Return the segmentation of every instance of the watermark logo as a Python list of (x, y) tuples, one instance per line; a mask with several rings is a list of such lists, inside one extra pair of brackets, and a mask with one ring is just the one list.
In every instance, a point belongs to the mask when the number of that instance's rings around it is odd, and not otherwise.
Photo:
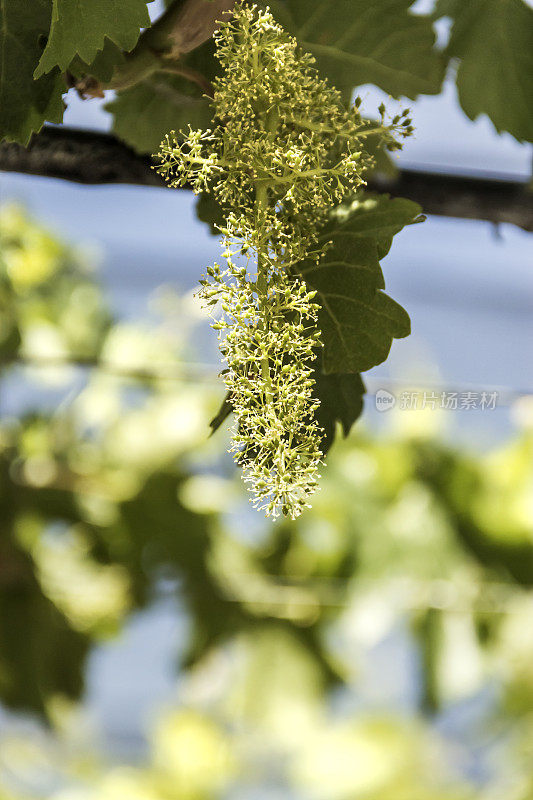
[(399, 410), (434, 410), (438, 409), (445, 410), (461, 410), (466, 411), (479, 410), (484, 411), (497, 409), (499, 397), (498, 392), (482, 391), (478, 392), (474, 391), (402, 391), (397, 398), (394, 394), (384, 389), (378, 389), (375, 394), (375, 408), (380, 412), (391, 410), (398, 403)]
[(396, 402), (396, 397), (391, 393), (383, 389), (379, 389), (375, 395), (375, 401), (376, 409), (381, 412), (387, 411), (393, 408)]

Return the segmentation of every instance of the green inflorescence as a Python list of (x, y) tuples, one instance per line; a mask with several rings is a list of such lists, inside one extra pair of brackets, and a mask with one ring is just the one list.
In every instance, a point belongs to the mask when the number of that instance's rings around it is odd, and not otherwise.
[(172, 187), (191, 185), (195, 193), (211, 192), (225, 211), (225, 225), (221, 227), (226, 267), (211, 266), (201, 281), (201, 296), (216, 316), (212, 327), (217, 330), (226, 367), (223, 376), (235, 414), (232, 449), (252, 493), (254, 505), (272, 516), (298, 517), (316, 488), (322, 459), (321, 444), (322, 432), (314, 417), (319, 402), (313, 397), (313, 362), (320, 347), (320, 333), (317, 327), (318, 306), (297, 270), (298, 263), (311, 256), (319, 260), (321, 253), (314, 250), (319, 232), (331, 208), (363, 183), (363, 176), (373, 162), (363, 143), (367, 135), (379, 133), (388, 150), (401, 147), (394, 135), (405, 136), (412, 131), (406, 112), (385, 125), (385, 109), (380, 107), (381, 121), (372, 125), (360, 117), (359, 100), (347, 111), (340, 94), (316, 73), (313, 56), (301, 52), (296, 41), (278, 25), (269, 11), (238, 2), (230, 19), (222, 22), (216, 36), (216, 54), (223, 71), (214, 84), (214, 127), (205, 131), (190, 130), (183, 142), (172, 131), (161, 144), (159, 171)]

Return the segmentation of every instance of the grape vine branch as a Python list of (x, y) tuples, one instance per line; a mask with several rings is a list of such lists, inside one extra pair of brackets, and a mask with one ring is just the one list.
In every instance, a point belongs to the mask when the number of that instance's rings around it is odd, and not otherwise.
[[(164, 187), (164, 181), (152, 168), (152, 159), (136, 153), (114, 135), (77, 129), (46, 126), (40, 133), (35, 135), (27, 148), (12, 142), (0, 142), (0, 170), (57, 178), (84, 184), (130, 184), (144, 186)], [(420, 203), (426, 214), (487, 221), (496, 224), (512, 224), (526, 231), (533, 232), (533, 195), (525, 182), (448, 174), (410, 169), (400, 169), (396, 177), (370, 177), (367, 184), (370, 190), (386, 191), (393, 196), (403, 197)]]

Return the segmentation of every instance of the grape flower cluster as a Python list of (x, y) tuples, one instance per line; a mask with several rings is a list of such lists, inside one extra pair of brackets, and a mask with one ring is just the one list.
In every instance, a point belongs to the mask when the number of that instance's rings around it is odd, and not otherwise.
[(348, 111), (339, 92), (318, 76), (312, 55), (301, 52), (297, 42), (278, 25), (270, 12), (238, 1), (231, 15), (221, 23), (216, 35), (216, 54), (222, 69), (214, 84), (214, 127), (203, 131), (191, 129), (181, 137), (172, 131), (161, 144), (158, 170), (172, 187), (190, 185), (195, 193), (210, 192), (225, 211), (225, 224), (219, 227), (222, 236), (225, 267), (211, 266), (201, 281), (201, 296), (212, 312), (226, 369), (222, 373), (235, 414), (232, 450), (252, 494), (254, 505), (273, 517), (281, 513), (294, 519), (307, 507), (320, 475), (322, 431), (314, 418), (319, 402), (314, 396), (313, 364), (321, 345), (317, 321), (319, 305), (297, 270), (303, 258), (321, 258), (315, 249), (318, 235), (332, 207), (364, 183), (363, 176), (374, 161), (363, 145), (366, 137), (377, 132), (389, 150), (400, 146), (395, 136), (412, 132), (406, 111), (386, 126), (382, 107), (377, 125), (361, 119), (358, 100)]

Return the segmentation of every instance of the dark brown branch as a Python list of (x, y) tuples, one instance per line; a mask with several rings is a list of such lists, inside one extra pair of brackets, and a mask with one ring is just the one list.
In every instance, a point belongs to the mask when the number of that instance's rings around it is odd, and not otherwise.
[(211, 38), (218, 26), (218, 22), (235, 6), (235, 0), (182, 0), (182, 2), (175, 2), (141, 37), (143, 45), (155, 50), (166, 53), (167, 57), (177, 58), (194, 50)]
[(15, 143), (7, 142), (0, 143), (0, 170), (57, 178), (84, 184), (136, 184), (146, 186), (164, 186), (163, 182), (159, 176), (151, 167), (152, 162), (149, 157), (139, 155), (114, 136), (96, 132), (65, 128), (47, 126), (39, 134), (34, 136), (27, 148)]
[(369, 188), (388, 192), (392, 195), (407, 198), (420, 204), (426, 214), (466, 219), (490, 221), (495, 224), (507, 223), (515, 225), (529, 232), (533, 232), (533, 193), (525, 182), (445, 174), (408, 169), (404, 169), (399, 172), (398, 178), (391, 180), (379, 178), (369, 181)]
[[(164, 186), (163, 181), (151, 167), (153, 161), (148, 157), (139, 155), (112, 135), (57, 127), (45, 127), (41, 133), (35, 136), (28, 148), (5, 142), (0, 144), (0, 170), (59, 178), (86, 184), (133, 184), (145, 186)], [(488, 221), (495, 224), (511, 223), (527, 231), (533, 231), (533, 194), (524, 183), (483, 178), (465, 177), (403, 169), (395, 179), (377, 178), (369, 181), (369, 189), (389, 192), (393, 196), (406, 197), (419, 203), (427, 214)]]

